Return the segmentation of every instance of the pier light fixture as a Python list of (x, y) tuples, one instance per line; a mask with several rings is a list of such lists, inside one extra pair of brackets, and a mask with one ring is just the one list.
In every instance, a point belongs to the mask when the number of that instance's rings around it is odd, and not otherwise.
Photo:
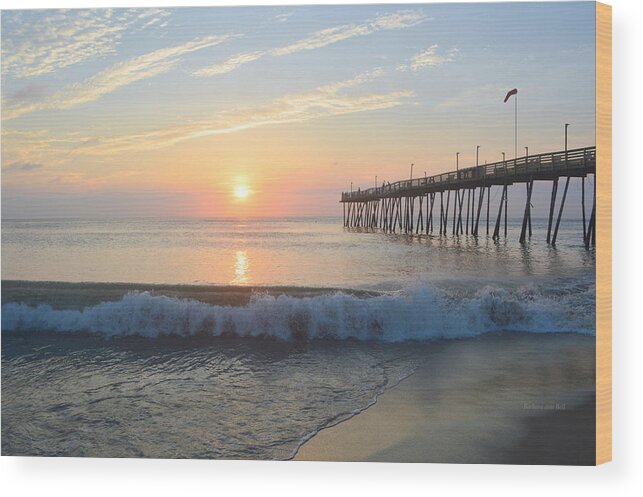
[(506, 159), (505, 158), (506, 155), (505, 152), (501, 152), (503, 160), (503, 163)]
[(479, 153), (480, 145), (477, 145), (476, 148), (476, 166), (480, 165), (479, 164)]
[(565, 123), (564, 128), (565, 135), (564, 138), (564, 148), (566, 152), (568, 148), (568, 128), (570, 125), (569, 123)]
[(411, 163), (410, 170), (410, 178), (412, 181), (413, 177), (413, 171), (414, 163)]
[(456, 171), (459, 171), (459, 154), (461, 153), (457, 152), (456, 153)]

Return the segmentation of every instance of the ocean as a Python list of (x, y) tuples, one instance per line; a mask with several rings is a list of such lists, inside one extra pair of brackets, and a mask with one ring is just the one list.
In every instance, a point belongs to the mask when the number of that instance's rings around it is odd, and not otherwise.
[(258, 459), (289, 459), (319, 431), (349, 419), (376, 403), (379, 395), (415, 373), (445, 341), (469, 341), (492, 335), (502, 338), (535, 333), (550, 345), (555, 334), (585, 344), (595, 337), (595, 250), (583, 248), (581, 220), (563, 220), (556, 249), (545, 244), (546, 220), (533, 219), (533, 238), (523, 247), (518, 242), (520, 222), (510, 219), (508, 238), (493, 242), (481, 226), (481, 237), (387, 234), (374, 230), (344, 228), (340, 218), (270, 220), (2, 220), (2, 453), (6, 455)]

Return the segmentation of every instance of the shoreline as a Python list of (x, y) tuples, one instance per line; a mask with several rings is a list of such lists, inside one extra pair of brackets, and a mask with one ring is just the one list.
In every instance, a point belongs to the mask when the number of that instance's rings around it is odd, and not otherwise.
[[(371, 406), (346, 420), (320, 430), (297, 449), (294, 461), (338, 461), (526, 464), (593, 465), (595, 458), (595, 393), (593, 389), (593, 341), (570, 335), (535, 337), (496, 335), (444, 344), (409, 376), (380, 394)], [(448, 364), (458, 364), (462, 370), (453, 370)], [(504, 347), (500, 354), (492, 350), (500, 345)], [(497, 356), (486, 365), (490, 352)], [(551, 378), (558, 378), (554, 385)]]

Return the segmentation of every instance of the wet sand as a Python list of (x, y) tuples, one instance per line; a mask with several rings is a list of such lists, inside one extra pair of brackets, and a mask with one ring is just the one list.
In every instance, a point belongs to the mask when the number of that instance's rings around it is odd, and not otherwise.
[(504, 334), (444, 342), (430, 348), (424, 361), (413, 375), (383, 393), (374, 406), (341, 424), (322, 430), (300, 448), (295, 460), (412, 462), (594, 465), (595, 445), (594, 379), (595, 375), (595, 338), (589, 336), (542, 334)]

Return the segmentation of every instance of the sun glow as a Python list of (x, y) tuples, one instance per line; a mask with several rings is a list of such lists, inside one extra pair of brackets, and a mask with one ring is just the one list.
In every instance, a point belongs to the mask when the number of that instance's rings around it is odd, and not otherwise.
[(239, 199), (243, 199), (247, 198), (250, 194), (251, 193), (249, 189), (246, 185), (236, 185), (234, 189), (233, 194), (235, 198)]

